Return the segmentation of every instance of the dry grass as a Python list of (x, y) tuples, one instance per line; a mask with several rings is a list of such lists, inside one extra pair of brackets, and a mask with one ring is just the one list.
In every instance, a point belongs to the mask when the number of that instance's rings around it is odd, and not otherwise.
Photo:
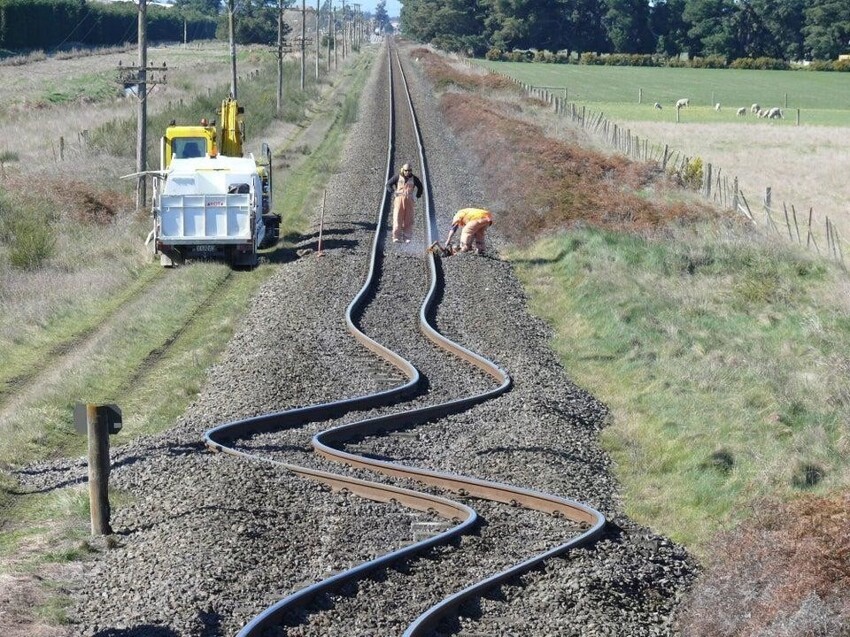
[(696, 586), (690, 601), (680, 619), (684, 637), (766, 637), (840, 637), (850, 634), (850, 598), (846, 595), (850, 585), (850, 496), (802, 499), (787, 505), (766, 502), (758, 507), (758, 515), (745, 525), (718, 538), (714, 545), (710, 565)]
[(847, 129), (815, 126), (758, 127), (730, 124), (668, 124), (644, 122), (627, 122), (633, 133), (657, 142), (665, 143), (689, 156), (697, 156), (719, 168), (730, 178), (737, 176), (741, 188), (752, 206), (760, 206), (766, 187), (772, 187), (773, 206), (781, 211), (783, 200), (789, 206), (794, 205), (799, 215), (813, 207), (813, 218), (822, 226), (827, 215), (838, 226), (840, 235), (850, 240), (850, 181), (846, 177), (847, 167), (850, 163), (850, 148), (847, 143)]

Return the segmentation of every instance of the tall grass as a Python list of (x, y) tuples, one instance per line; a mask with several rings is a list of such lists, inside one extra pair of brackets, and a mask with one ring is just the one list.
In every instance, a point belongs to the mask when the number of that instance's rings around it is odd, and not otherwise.
[(615, 459), (631, 515), (700, 551), (716, 531), (748, 514), (751, 499), (769, 495), (788, 498), (800, 492), (828, 493), (850, 487), (850, 441), (846, 424), (850, 419), (850, 399), (844, 382), (850, 359), (850, 287), (842, 274), (809, 256), (733, 234), (717, 234), (703, 239), (684, 233), (662, 240), (585, 229), (560, 235), (511, 254), (532, 296), (533, 308), (553, 324), (556, 334), (554, 344), (572, 377), (610, 405), (615, 417), (603, 440)]

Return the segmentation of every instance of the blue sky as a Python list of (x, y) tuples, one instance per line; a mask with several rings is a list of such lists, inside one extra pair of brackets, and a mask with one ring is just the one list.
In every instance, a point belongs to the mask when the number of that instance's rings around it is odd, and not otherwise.
[[(400, 13), (401, 3), (397, 0), (386, 0), (385, 6), (390, 17), (398, 17)], [(373, 13), (377, 5), (380, 0), (360, 0), (361, 10), (365, 12), (366, 11)], [(339, 0), (335, 0), (335, 4), (337, 4)], [(358, 0), (350, 0), (355, 2)]]

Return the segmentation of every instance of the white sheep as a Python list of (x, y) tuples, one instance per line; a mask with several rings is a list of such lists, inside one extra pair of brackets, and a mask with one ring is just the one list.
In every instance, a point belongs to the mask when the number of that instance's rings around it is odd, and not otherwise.
[(758, 118), (765, 118), (767, 115), (768, 111), (763, 109), (759, 109), (756, 114)]
[(656, 102), (654, 104), (654, 108), (660, 110), (662, 110), (662, 106), (660, 103)]
[(761, 109), (758, 103), (754, 103), (750, 108), (750, 109), (753, 114), (757, 114)]
[(745, 116), (747, 111), (746, 107), (741, 107), (737, 109), (737, 116)]
[(721, 110), (721, 105), (720, 103), (716, 103), (714, 106), (714, 110), (718, 112)]
[(783, 118), (783, 116), (780, 107), (772, 107), (767, 112), (766, 117), (770, 119)]
[(681, 98), (683, 99), (679, 99), (676, 103), (676, 108), (679, 109), (690, 106), (689, 105), (689, 98)]

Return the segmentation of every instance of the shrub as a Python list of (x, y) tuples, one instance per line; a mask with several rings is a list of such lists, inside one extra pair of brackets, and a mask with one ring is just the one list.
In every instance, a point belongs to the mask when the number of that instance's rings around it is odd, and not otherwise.
[(802, 462), (797, 467), (792, 478), (792, 482), (793, 486), (799, 489), (807, 489), (815, 486), (822, 481), (825, 475), (824, 469), (818, 465), (807, 462)]
[(750, 57), (746, 58), (739, 58), (732, 61), (729, 65), (730, 68), (741, 69), (764, 70), (786, 70), (790, 69), (790, 64), (784, 60), (775, 58), (763, 57), (753, 58)]
[(503, 59), (503, 51), (496, 47), (492, 47), (485, 55), (485, 59), (493, 61), (499, 61)]
[(690, 62), (690, 66), (693, 68), (711, 68), (718, 69), (727, 67), (727, 63), (725, 57), (718, 55), (712, 55), (710, 56), (693, 58)]
[(683, 185), (694, 190), (698, 190), (702, 187), (703, 179), (703, 160), (699, 157), (689, 160), (683, 169), (680, 176)]
[(41, 266), (53, 255), (56, 242), (55, 232), (45, 216), (19, 215), (8, 219), (9, 223), (8, 231), (11, 245), (9, 252), (10, 263), (13, 267), (24, 270), (34, 270)]
[(706, 570), (696, 584), (678, 620), (680, 634), (690, 637), (712, 637), (736, 635), (766, 635), (790, 637), (816, 636), (847, 637), (850, 608), (845, 601), (850, 578), (850, 495), (839, 495), (829, 498), (806, 497), (784, 504), (770, 501), (755, 503), (753, 516), (738, 528), (720, 535), (713, 543)]

